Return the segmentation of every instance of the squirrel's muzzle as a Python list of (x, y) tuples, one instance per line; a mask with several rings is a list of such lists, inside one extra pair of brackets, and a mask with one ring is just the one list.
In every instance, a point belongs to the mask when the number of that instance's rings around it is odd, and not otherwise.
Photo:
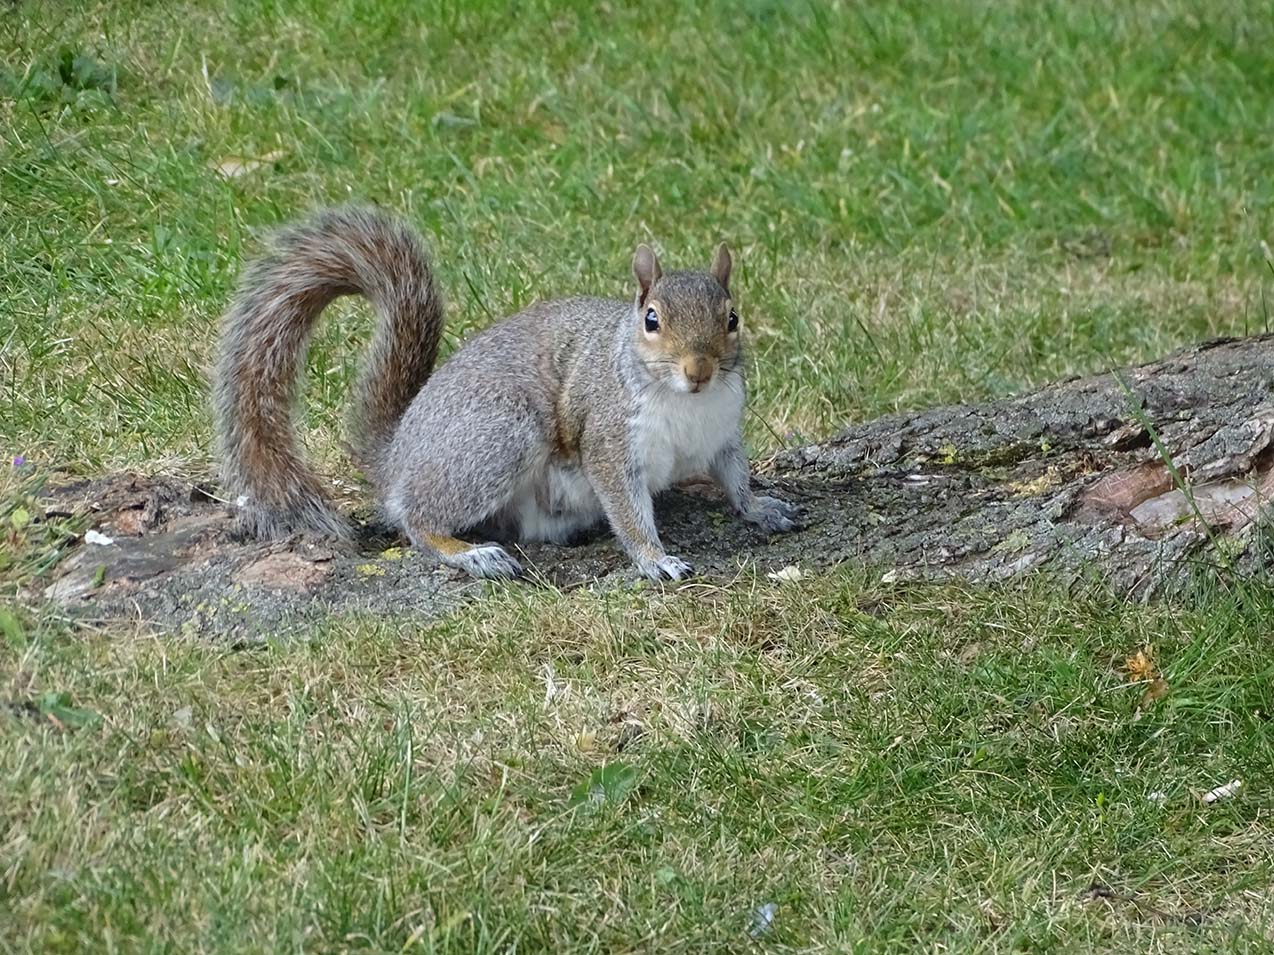
[(684, 375), (690, 392), (698, 392), (711, 380), (717, 369), (717, 363), (713, 358), (703, 355), (695, 355), (681, 359), (681, 368)]

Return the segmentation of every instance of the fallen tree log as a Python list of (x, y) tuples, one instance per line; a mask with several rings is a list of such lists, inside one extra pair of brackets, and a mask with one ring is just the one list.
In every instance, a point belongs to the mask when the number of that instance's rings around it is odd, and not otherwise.
[[(1021, 397), (888, 416), (853, 428), (826, 442), (785, 451), (763, 465), (755, 483), (805, 509), (801, 531), (771, 538), (732, 519), (714, 491), (700, 484), (671, 492), (658, 501), (658, 521), (666, 546), (712, 577), (795, 566), (812, 570), (846, 562), (869, 567), (886, 580), (959, 578), (994, 582), (1037, 570), (1071, 577), (1093, 574), (1121, 594), (1141, 598), (1178, 588), (1198, 574), (1263, 574), (1274, 561), (1274, 550), (1262, 532), (1274, 493), (1274, 335), (1207, 341), (1150, 364), (1057, 383)], [(436, 566), (370, 525), (357, 545), (342, 551), (320, 541), (245, 542), (234, 539), (230, 510), (206, 490), (179, 480), (117, 475), (62, 486), (51, 493), (49, 507), (64, 513), (91, 511), (95, 528), (113, 543), (81, 545), (42, 595), (81, 615), (104, 620), (139, 619), (153, 626), (249, 636), (270, 633), (334, 612), (439, 614), (483, 587)], [(560, 587), (632, 580), (627, 560), (604, 531), (581, 546), (529, 545), (519, 555), (536, 579)]]

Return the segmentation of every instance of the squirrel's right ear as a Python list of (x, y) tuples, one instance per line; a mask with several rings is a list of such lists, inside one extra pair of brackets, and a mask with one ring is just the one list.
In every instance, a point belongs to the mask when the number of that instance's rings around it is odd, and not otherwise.
[(662, 272), (656, 256), (649, 246), (643, 243), (639, 245), (635, 251), (632, 264), (633, 272), (639, 285), (638, 305), (644, 305), (651, 289), (661, 276)]

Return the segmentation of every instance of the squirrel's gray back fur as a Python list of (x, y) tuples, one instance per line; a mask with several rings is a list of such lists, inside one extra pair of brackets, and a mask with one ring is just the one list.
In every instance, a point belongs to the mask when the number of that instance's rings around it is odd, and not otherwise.
[[(585, 414), (596, 428), (618, 434), (625, 429), (632, 410), (629, 396), (641, 388), (626, 386), (629, 373), (623, 326), (632, 314), (632, 304), (604, 298), (580, 297), (538, 303), (506, 318), (468, 340), (436, 372), (409, 407), (385, 456), (384, 503), (388, 518), (399, 524), (410, 524), (410, 503), (427, 494), (432, 501), (431, 512), (440, 515), (468, 514), (474, 527), (501, 516), (486, 512), (486, 503), (509, 497), (521, 475), (541, 472), (549, 457), (577, 459)], [(488, 525), (485, 530), (494, 537), (519, 536), (514, 528)], [(483, 459), (488, 449), (501, 448), (501, 467)], [(519, 450), (512, 461), (507, 455), (511, 446)], [(492, 434), (474, 433), (487, 427)]]
[(237, 295), (223, 321), (221, 350), (212, 388), (218, 448), (226, 490), (243, 499), (239, 510), (247, 532), (264, 538), (302, 529), (343, 537), (349, 532), (345, 520), (333, 510), (318, 478), (301, 457), (293, 421), (298, 380), (313, 327), (323, 309), (339, 295), (362, 294), (379, 314), (350, 415), (350, 442), (361, 465), (374, 476), (400, 417), (433, 368), (443, 321), (443, 308), (426, 252), (414, 232), (394, 219), (371, 209), (341, 208), (323, 211), (307, 221), (276, 233), (268, 253), (246, 268)]

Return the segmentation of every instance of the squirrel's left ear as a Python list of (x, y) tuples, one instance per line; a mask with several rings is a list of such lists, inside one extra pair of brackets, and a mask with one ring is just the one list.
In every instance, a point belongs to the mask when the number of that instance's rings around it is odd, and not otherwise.
[(729, 288), (729, 281), (732, 265), (732, 260), (730, 252), (724, 241), (716, 249), (711, 271), (721, 286), (728, 292)]
[(632, 266), (633, 272), (639, 283), (638, 305), (644, 305), (654, 284), (658, 281), (662, 274), (660, 266), (654, 252), (644, 243), (638, 246), (634, 254)]

